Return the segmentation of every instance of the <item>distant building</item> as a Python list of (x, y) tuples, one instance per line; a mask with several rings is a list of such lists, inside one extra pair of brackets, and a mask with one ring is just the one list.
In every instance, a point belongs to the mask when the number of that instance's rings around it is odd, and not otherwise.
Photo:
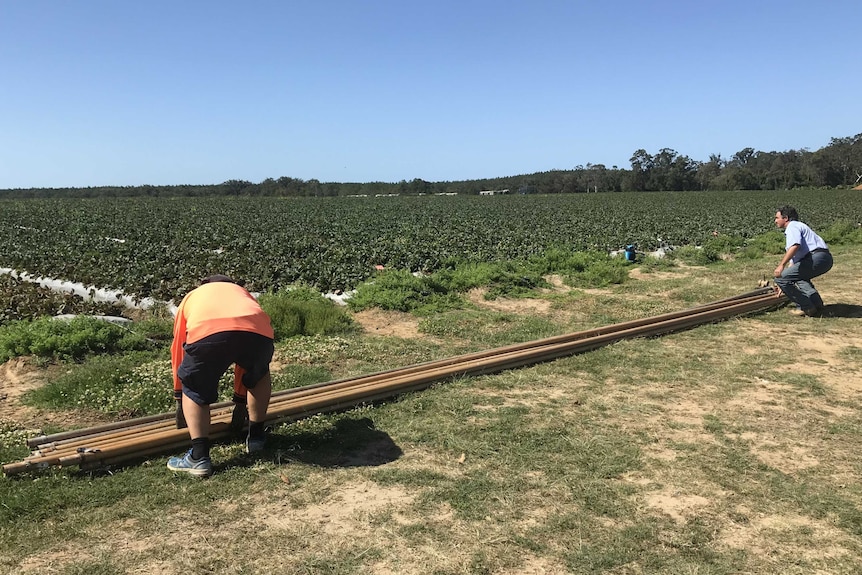
[(507, 194), (509, 193), (509, 189), (503, 189), (501, 190), (487, 190), (481, 191), (480, 190), (479, 195), (496, 195)]

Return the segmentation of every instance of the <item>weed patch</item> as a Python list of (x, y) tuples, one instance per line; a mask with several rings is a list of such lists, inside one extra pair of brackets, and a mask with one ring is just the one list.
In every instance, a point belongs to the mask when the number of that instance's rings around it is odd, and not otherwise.
[(306, 286), (274, 293), (262, 294), (259, 298), (260, 305), (270, 317), (276, 342), (298, 335), (326, 335), (350, 333), (355, 330), (352, 320), (345, 311), (334, 303)]
[(159, 345), (148, 339), (143, 335), (106, 321), (86, 316), (80, 316), (69, 320), (61, 320), (45, 317), (30, 321), (22, 320), (8, 323), (0, 328), (0, 361), (5, 361), (11, 358), (26, 355), (34, 355), (45, 358), (68, 359), (81, 359), (88, 355), (118, 353), (155, 348)]

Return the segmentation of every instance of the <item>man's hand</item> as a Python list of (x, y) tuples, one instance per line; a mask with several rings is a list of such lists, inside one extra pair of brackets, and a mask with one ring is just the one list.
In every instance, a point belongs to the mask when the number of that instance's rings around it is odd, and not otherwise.
[(234, 406), (230, 427), (234, 433), (239, 434), (244, 430), (248, 420), (248, 414), (247, 405), (243, 403), (236, 403)]
[(784, 269), (784, 266), (780, 265), (774, 269), (774, 277), (778, 278), (779, 276), (780, 278)]
[(176, 429), (182, 429), (188, 427), (184, 415), (182, 405), (182, 399), (177, 400), (176, 417)]

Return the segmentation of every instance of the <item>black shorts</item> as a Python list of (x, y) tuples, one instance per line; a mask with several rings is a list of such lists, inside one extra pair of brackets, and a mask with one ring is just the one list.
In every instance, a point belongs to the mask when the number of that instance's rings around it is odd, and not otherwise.
[(273, 339), (252, 332), (238, 331), (226, 331), (211, 335), (191, 344), (183, 344), (184, 357), (177, 371), (177, 375), (183, 385), (183, 393), (200, 405), (206, 405), (217, 402), (218, 397), (218, 384), (221, 377), (234, 362), (245, 370), (241, 384), (250, 390), (268, 373), (274, 350)]

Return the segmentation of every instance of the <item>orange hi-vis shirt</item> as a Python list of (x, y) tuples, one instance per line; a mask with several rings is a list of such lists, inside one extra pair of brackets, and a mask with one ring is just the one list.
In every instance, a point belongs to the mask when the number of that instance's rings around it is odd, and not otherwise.
[[(183, 387), (177, 375), (177, 371), (184, 357), (183, 345), (193, 343), (216, 333), (230, 331), (246, 331), (273, 338), (274, 334), (269, 317), (250, 293), (239, 285), (228, 282), (214, 282), (201, 285), (187, 294), (178, 307), (174, 322), (171, 356), (175, 393), (180, 392)], [(239, 379), (242, 375), (235, 372), (235, 378)]]

